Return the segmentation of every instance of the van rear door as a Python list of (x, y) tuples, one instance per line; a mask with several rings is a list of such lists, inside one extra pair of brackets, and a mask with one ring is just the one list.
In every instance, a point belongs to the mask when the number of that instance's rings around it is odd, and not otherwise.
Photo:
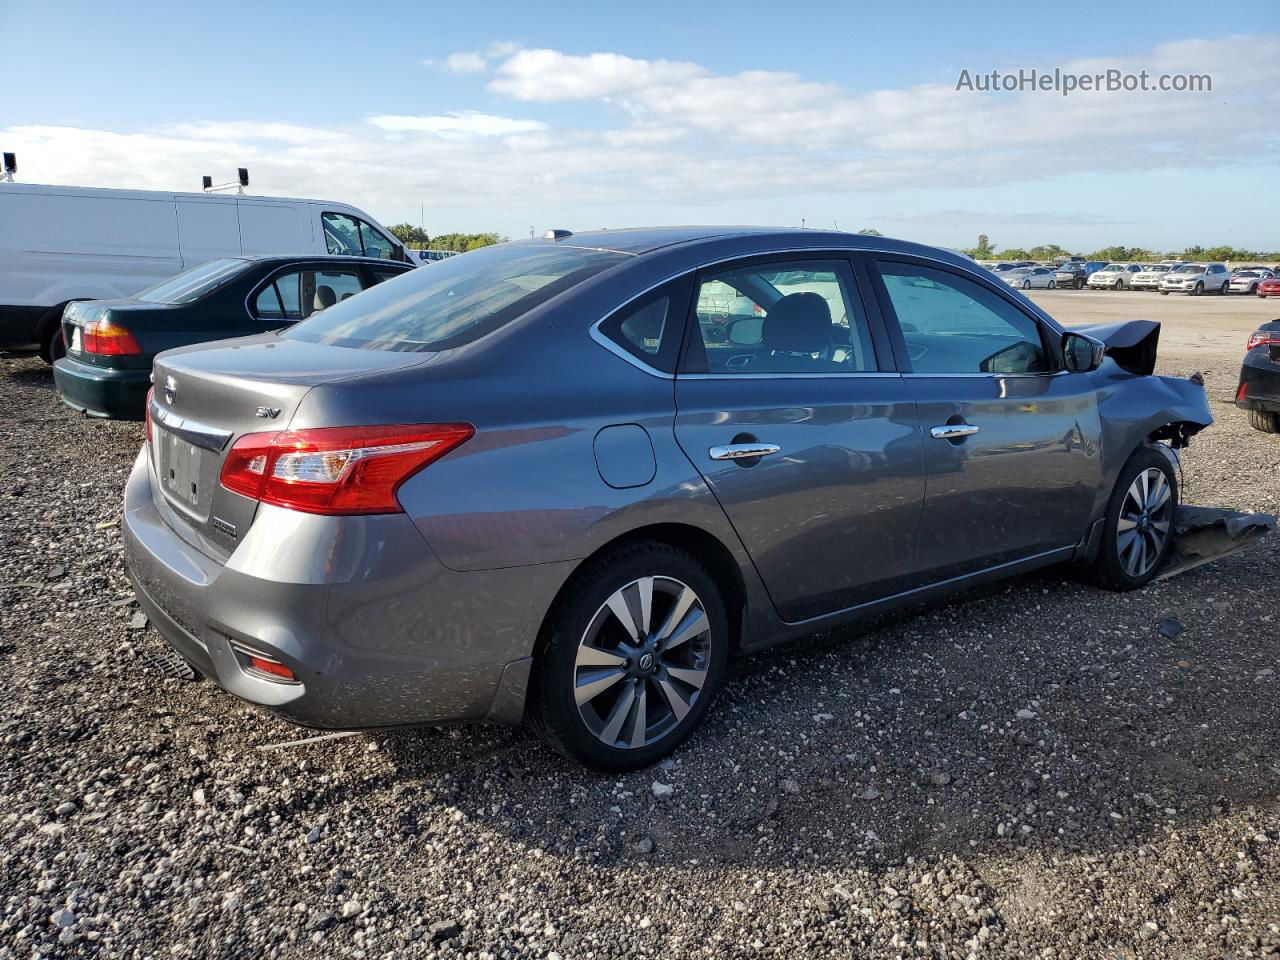
[(241, 245), (241, 252), (245, 254), (302, 254), (311, 252), (310, 225), (303, 222), (305, 206), (291, 203), (239, 199), (237, 203), (239, 218)]
[(180, 197), (176, 200), (179, 242), (184, 269), (189, 269), (213, 259), (238, 256), (242, 251), (236, 200), (226, 197)]

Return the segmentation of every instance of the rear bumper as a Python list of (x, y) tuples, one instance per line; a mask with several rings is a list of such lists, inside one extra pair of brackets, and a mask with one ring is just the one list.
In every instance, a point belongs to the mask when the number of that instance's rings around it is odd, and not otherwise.
[[(168, 643), (226, 691), (309, 727), (340, 729), (479, 721), (520, 722), (534, 642), (544, 613), (573, 565), (551, 564), (472, 573), (453, 572), (438, 562), (408, 516), (320, 517), (264, 506), (225, 564), (197, 547), (198, 538), (189, 527), (180, 536), (167, 504), (153, 495), (152, 472), (144, 448), (127, 482), (123, 521), (126, 568), (142, 608)], [(266, 655), (288, 666), (300, 682), (280, 683), (246, 671), (245, 650)]]
[(150, 370), (120, 370), (91, 366), (67, 357), (56, 361), (54, 365), (54, 379), (60, 397), (66, 405), (93, 416), (125, 420), (140, 420), (144, 418), (146, 394), (150, 386)]

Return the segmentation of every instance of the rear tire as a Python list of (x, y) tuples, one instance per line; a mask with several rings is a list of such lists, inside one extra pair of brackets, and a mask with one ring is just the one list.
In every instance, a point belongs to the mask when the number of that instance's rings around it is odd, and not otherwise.
[(1052, 290), (1056, 288), (1056, 283), (1053, 279), (1048, 282), (1047, 290), (1048, 289)]
[(1141, 588), (1157, 576), (1173, 548), (1173, 525), (1178, 505), (1177, 478), (1168, 457), (1154, 447), (1144, 446), (1136, 451), (1121, 470), (1104, 516), (1101, 544), (1086, 577), (1097, 585), (1115, 591), (1128, 591)]
[(1219, 291), (1220, 295), (1224, 296), (1228, 295), (1229, 291), (1229, 280), (1228, 282), (1224, 282)]
[(1264, 410), (1252, 409), (1248, 411), (1250, 425), (1256, 430), (1270, 434), (1280, 433), (1280, 414)]
[(41, 320), (37, 329), (37, 335), (39, 347), (38, 352), (40, 357), (47, 363), (51, 364), (65, 355), (66, 351), (62, 336), (62, 328), (61, 319), (65, 304), (50, 309)]
[(632, 544), (591, 562), (569, 585), (556, 602), (539, 639), (525, 713), (532, 729), (562, 755), (598, 771), (619, 772), (647, 767), (670, 753), (698, 727), (723, 680), (729, 645), (729, 621), (719, 587), (707, 571), (691, 555), (669, 545), (648, 541)]

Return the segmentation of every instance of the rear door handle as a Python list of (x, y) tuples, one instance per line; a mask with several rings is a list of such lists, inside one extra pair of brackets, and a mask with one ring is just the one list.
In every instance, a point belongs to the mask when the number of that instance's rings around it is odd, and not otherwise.
[(978, 433), (980, 429), (977, 425), (963, 424), (948, 424), (932, 427), (930, 432), (932, 437), (936, 439), (954, 439), (963, 438)]
[(737, 443), (710, 447), (708, 452), (711, 459), (716, 460), (733, 460), (771, 455), (780, 451), (780, 446), (773, 444), (757, 442), (751, 443)]

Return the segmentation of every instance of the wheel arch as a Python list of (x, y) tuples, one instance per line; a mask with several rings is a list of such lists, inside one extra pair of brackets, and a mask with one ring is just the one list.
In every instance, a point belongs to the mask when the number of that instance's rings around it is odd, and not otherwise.
[(602, 544), (579, 562), (552, 599), (540, 623), (534, 649), (535, 658), (539, 655), (544, 642), (547, 624), (564, 600), (577, 586), (585, 574), (599, 558), (634, 544), (649, 542), (667, 545), (683, 551), (705, 566), (708, 573), (722, 592), (730, 623), (731, 650), (742, 647), (748, 595), (747, 587), (738, 563), (730, 549), (715, 535), (700, 527), (680, 522), (664, 522), (644, 525), (629, 530)]

